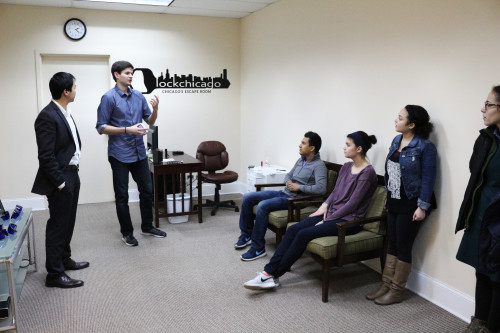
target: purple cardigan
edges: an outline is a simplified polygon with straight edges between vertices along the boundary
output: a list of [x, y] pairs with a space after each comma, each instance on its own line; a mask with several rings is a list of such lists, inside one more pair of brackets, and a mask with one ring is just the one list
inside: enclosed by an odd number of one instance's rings
[[333, 191], [325, 202], [328, 206], [325, 221], [340, 219], [350, 221], [359, 219], [365, 216], [370, 202], [377, 186], [377, 175], [372, 165], [369, 165], [357, 174], [352, 174], [351, 169], [354, 163], [348, 162], [343, 165], [340, 171], [335, 187]]

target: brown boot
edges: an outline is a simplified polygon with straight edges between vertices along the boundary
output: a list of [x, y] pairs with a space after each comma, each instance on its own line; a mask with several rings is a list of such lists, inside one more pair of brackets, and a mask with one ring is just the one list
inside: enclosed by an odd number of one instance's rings
[[383, 295], [388, 292], [394, 275], [395, 270], [395, 266], [397, 259], [397, 257], [387, 253], [384, 269], [382, 275], [382, 282], [377, 290], [366, 295], [366, 299], [373, 300]]
[[497, 333], [498, 331], [496, 332], [492, 331], [485, 327], [481, 328], [480, 327], [479, 331], [476, 332], [480, 333]]
[[487, 328], [484, 326], [486, 325], [486, 321], [473, 317], [471, 317], [471, 321], [469, 325], [467, 326], [466, 330], [463, 331], [463, 333], [479, 333], [483, 328]]
[[385, 294], [375, 299], [375, 303], [381, 305], [388, 305], [401, 302], [403, 298], [403, 293], [405, 289], [406, 283], [411, 270], [411, 265], [412, 264], [397, 260], [396, 264], [395, 273], [391, 283], [390, 290]]

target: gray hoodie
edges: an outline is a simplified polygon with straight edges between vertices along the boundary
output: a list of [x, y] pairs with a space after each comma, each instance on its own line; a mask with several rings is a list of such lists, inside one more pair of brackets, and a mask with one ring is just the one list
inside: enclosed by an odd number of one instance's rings
[[300, 185], [298, 192], [291, 192], [286, 188], [282, 191], [292, 197], [297, 197], [314, 194], [321, 195], [326, 193], [327, 183], [327, 170], [325, 165], [321, 158], [319, 153], [316, 153], [309, 161], [304, 164], [305, 160], [303, 157], [299, 158], [289, 173], [285, 176], [284, 180], [285, 184], [289, 180]]

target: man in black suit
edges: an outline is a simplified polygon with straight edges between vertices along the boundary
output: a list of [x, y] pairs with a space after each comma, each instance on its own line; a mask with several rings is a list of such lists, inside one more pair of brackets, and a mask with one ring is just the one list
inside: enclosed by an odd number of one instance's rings
[[39, 114], [35, 122], [35, 128], [38, 151], [39, 167], [32, 190], [33, 193], [47, 196], [50, 216], [47, 222], [45, 243], [46, 247], [46, 266], [47, 272], [46, 287], [73, 288], [83, 286], [83, 281], [73, 279], [66, 275], [65, 271], [82, 269], [89, 266], [89, 262], [76, 262], [71, 259], [71, 251], [70, 244], [74, 229], [80, 186], [80, 181], [78, 173], [81, 143], [75, 123], [68, 108], [68, 104], [74, 101], [76, 93], [75, 78], [71, 73], [59, 72], [52, 77], [49, 83], [50, 91], [53, 99]]

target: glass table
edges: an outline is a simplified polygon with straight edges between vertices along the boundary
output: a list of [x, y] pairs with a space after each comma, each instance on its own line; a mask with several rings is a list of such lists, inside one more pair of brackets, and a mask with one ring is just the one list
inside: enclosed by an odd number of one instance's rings
[[[34, 234], [34, 228], [31, 208], [24, 208], [18, 218], [12, 220], [4, 221], [0, 219], [3, 229], [8, 229], [10, 223], [16, 224], [17, 228], [15, 233], [6, 235], [4, 239], [0, 240], [0, 331], [10, 330], [13, 329], [17, 331], [17, 324], [16, 320], [17, 308], [17, 304], [27, 272], [29, 266], [34, 264], [36, 272], [37, 269], [35, 253]], [[8, 212], [12, 215], [12, 211]], [[27, 254], [27, 259], [24, 258]]]

